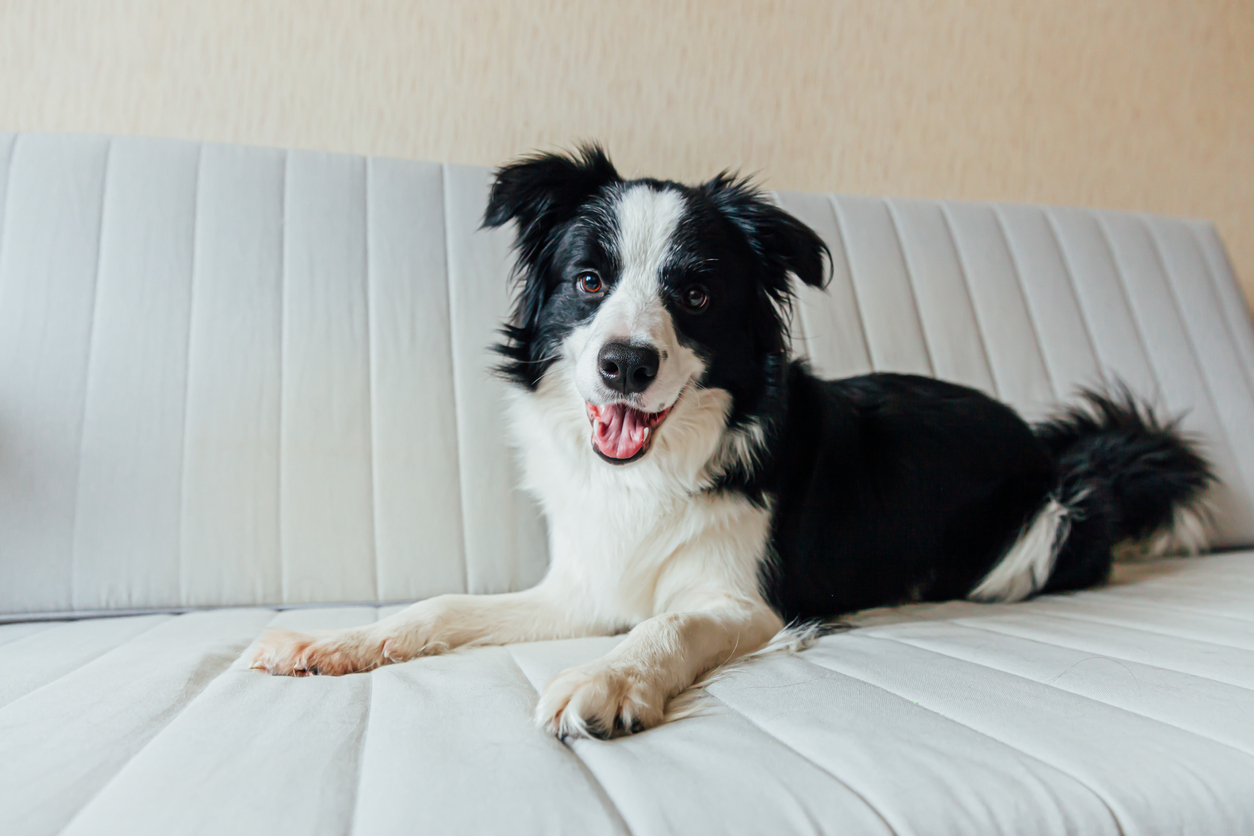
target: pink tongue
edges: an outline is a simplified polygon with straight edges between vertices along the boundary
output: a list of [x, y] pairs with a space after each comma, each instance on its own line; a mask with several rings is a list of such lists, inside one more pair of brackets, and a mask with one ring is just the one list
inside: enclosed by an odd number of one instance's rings
[[647, 426], [644, 413], [621, 404], [614, 404], [601, 407], [593, 418], [593, 442], [603, 454], [612, 458], [624, 459], [629, 458], [639, 452], [644, 445], [647, 437]]

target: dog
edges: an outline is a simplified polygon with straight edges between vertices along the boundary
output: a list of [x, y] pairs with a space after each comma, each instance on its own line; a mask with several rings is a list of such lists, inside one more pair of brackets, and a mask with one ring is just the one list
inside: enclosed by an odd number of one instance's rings
[[551, 564], [535, 588], [500, 595], [439, 595], [365, 627], [312, 634], [273, 633], [262, 636], [252, 656], [253, 667], [282, 675], [345, 674], [465, 646], [627, 633], [608, 656], [559, 674], [544, 689], [534, 714], [537, 724], [559, 737], [607, 737], [642, 731], [664, 721], [668, 702], [716, 667], [765, 647], [786, 625], [827, 620], [856, 610], [911, 601], [1018, 601], [1039, 593], [1083, 588], [1106, 580], [1116, 546], [1167, 537], [1196, 512], [1214, 476], [1195, 444], [1123, 389], [1084, 392], [1082, 403], [1033, 428], [1007, 406], [973, 389], [924, 377], [879, 373], [835, 381], [821, 380], [788, 352], [792, 282], [823, 286], [831, 257], [820, 237], [747, 180], [725, 173], [699, 186], [620, 176], [600, 146], [529, 156], [497, 169], [484, 218], [485, 227], [516, 226], [516, 305], [502, 332], [500, 374], [511, 383], [507, 409], [527, 488], [537, 497], [549, 524]]

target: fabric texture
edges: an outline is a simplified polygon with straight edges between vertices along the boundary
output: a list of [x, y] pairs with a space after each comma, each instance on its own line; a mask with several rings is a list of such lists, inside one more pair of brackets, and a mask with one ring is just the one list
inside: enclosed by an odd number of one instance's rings
[[[496, 592], [529, 587], [545, 570], [545, 531], [534, 503], [520, 491], [501, 427], [501, 383], [491, 376], [489, 346], [509, 304], [509, 230], [478, 230], [491, 172], [481, 168], [137, 138], [0, 133], [0, 614], [413, 600], [445, 592]], [[832, 377], [877, 370], [925, 373], [981, 388], [1038, 419], [1081, 386], [1122, 379], [1201, 439], [1224, 481], [1214, 494], [1219, 546], [1254, 545], [1254, 335], [1222, 245], [1210, 224], [1118, 213], [1026, 206], [781, 194], [778, 202], [813, 226], [832, 247], [835, 276], [827, 293], [804, 288], [794, 324], [795, 347]]]
[[[368, 623], [397, 609], [379, 604], [459, 591], [494, 592], [531, 586], [545, 571], [544, 523], [516, 484], [487, 347], [508, 305], [508, 233], [477, 230], [490, 175], [485, 169], [146, 139], [0, 134], [0, 613], [0, 704], [0, 834], [783, 833], [1252, 834], [1254, 818], [1254, 550], [1123, 567], [1111, 587], [1004, 606], [960, 602], [864, 612], [802, 652], [764, 654], [718, 674], [702, 694], [698, 714], [622, 740], [559, 742], [531, 724], [537, 693], [554, 673], [607, 652], [619, 637], [469, 649], [346, 677], [274, 678], [245, 668], [246, 650], [265, 627], [332, 628]], [[784, 194], [777, 200], [816, 229], [832, 247], [834, 275], [827, 294], [802, 288], [793, 333], [796, 350], [829, 376], [880, 370], [918, 372], [973, 385], [1040, 419], [1078, 386], [1123, 381], [1173, 415], [1206, 447], [1224, 483], [1213, 495], [1219, 546], [1254, 544], [1254, 334], [1220, 240], [1208, 223], [1073, 209]], [[58, 614], [133, 614], [57, 621]]]
[[602, 638], [471, 649], [344, 677], [276, 678], [246, 669], [239, 656], [263, 627], [318, 628], [362, 624], [388, 613], [389, 608], [351, 607], [286, 611], [243, 609], [0, 626], [0, 832], [10, 835], [81, 834], [537, 833], [1129, 834], [1254, 833], [1254, 551], [1120, 568], [1122, 582], [1101, 590], [1001, 606], [959, 602], [862, 613], [850, 631], [827, 636], [799, 654], [777, 653], [743, 663], [712, 682], [697, 715], [622, 740], [559, 742], [531, 725], [537, 690], [557, 671], [602, 654], [620, 639]]

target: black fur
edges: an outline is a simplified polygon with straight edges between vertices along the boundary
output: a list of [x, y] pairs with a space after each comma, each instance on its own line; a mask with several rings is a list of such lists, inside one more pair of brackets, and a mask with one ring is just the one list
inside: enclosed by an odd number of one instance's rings
[[499, 169], [483, 224], [491, 227], [517, 221], [519, 295], [500, 351], [506, 378], [534, 390], [567, 334], [596, 313], [599, 302], [572, 290], [578, 271], [595, 268], [612, 290], [620, 266], [613, 248], [614, 199], [630, 186], [675, 191], [685, 204], [661, 278], [662, 292], [672, 299], [697, 282], [712, 289], [710, 309], [697, 313], [666, 302], [681, 339], [707, 362], [702, 386], [726, 390], [733, 397], [729, 431], [755, 426], [763, 438], [750, 461], [732, 461], [715, 474], [708, 491], [737, 493], [773, 511], [770, 554], [763, 556], [762, 585], [766, 597], [785, 619], [815, 619], [908, 600], [941, 600], [967, 596], [1053, 498], [1065, 504], [1068, 513], [1047, 590], [1075, 589], [1106, 578], [1116, 542], [1146, 538], [1168, 527], [1178, 509], [1198, 502], [1214, 478], [1207, 462], [1173, 424], [1163, 424], [1122, 388], [1111, 394], [1085, 392], [1085, 404], [1033, 429], [1009, 407], [966, 387], [918, 376], [879, 374], [826, 382], [786, 355], [792, 293], [789, 276], [822, 287], [830, 254], [820, 238], [745, 180], [723, 174], [696, 188], [657, 180], [623, 181], [600, 148], [591, 145], [571, 156], [538, 155]]
[[1082, 404], [1037, 427], [1036, 432], [1057, 463], [1060, 476], [1059, 492], [1073, 510], [1070, 535], [1060, 551], [1047, 591], [1081, 588], [1104, 580], [1109, 574], [1111, 549], [1120, 542], [1146, 540], [1169, 525], [1177, 508], [1196, 506], [1215, 477], [1209, 464], [1179, 431], [1178, 422], [1162, 423], [1120, 383], [1108, 393], [1083, 389]]
[[786, 426], [778, 445], [767, 491], [776, 497], [772, 542], [775, 557], [763, 578], [768, 600], [788, 619], [814, 619], [907, 600], [939, 600], [965, 596], [994, 565], [1054, 490], [1058, 479], [1048, 450], [1011, 409], [974, 390], [929, 378], [892, 374], [876, 374], [836, 381], [821, 381], [796, 361], [789, 374]]
[[1114, 544], [1147, 539], [1171, 524], [1176, 509], [1196, 504], [1214, 479], [1209, 464], [1172, 424], [1164, 425], [1121, 387], [1112, 396], [1086, 390], [1086, 404], [1033, 429], [1008, 407], [972, 389], [917, 376], [880, 374], [826, 382], [813, 377], [802, 362], [794, 362], [789, 377], [785, 428], [775, 443], [773, 465], [751, 485], [776, 499], [772, 541], [775, 559], [765, 569], [764, 586], [769, 601], [788, 619], [814, 619], [909, 600], [937, 601], [966, 596], [999, 560], [1051, 497], [1060, 499], [1068, 509], [1068, 525], [1045, 591], [1076, 589], [1102, 582], [1109, 574]]

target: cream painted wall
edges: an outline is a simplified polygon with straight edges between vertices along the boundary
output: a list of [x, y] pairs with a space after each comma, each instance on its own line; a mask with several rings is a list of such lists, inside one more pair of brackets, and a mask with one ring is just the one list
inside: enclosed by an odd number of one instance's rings
[[1207, 0], [812, 0], [787, 3], [741, 0], [603, 2], [450, 0], [327, 2], [288, 0], [0, 0], [0, 129], [130, 133], [492, 164], [524, 151], [594, 137], [606, 142], [623, 172], [701, 179], [728, 165], [758, 172], [772, 188], [1062, 203], [1207, 217], [1219, 223], [1250, 298], [1254, 298], [1254, 2]]

